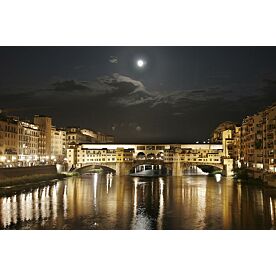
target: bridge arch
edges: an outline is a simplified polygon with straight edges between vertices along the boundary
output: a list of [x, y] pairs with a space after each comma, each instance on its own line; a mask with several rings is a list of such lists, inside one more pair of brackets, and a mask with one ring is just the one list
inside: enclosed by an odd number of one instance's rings
[[208, 167], [212, 168], [216, 170], [223, 170], [223, 164], [216, 164], [208, 163], [198, 164], [197, 162], [196, 166], [200, 168], [208, 168]]
[[141, 172], [145, 170], [159, 170], [162, 175], [170, 175], [172, 170], [171, 164], [163, 162], [163, 160], [153, 159], [140, 160], [136, 159], [132, 164], [130, 168], [129, 169], [129, 174], [132, 174], [137, 172]]
[[96, 164], [89, 164], [82, 167], [75, 169], [74, 171], [79, 173], [82, 174], [87, 173], [93, 170], [94, 169], [102, 169], [106, 172], [111, 172], [115, 174], [116, 172], [116, 165]]
[[202, 172], [207, 173], [212, 173], [210, 174], [217, 172], [221, 172], [223, 169], [223, 164], [219, 164], [205, 163], [184, 163], [183, 166], [183, 170], [185, 171], [189, 169], [189, 168], [196, 167], [202, 170]]

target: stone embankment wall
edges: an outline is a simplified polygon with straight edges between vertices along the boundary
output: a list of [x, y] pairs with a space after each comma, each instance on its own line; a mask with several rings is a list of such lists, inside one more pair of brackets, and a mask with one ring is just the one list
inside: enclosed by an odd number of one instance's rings
[[262, 182], [268, 186], [272, 187], [276, 187], [276, 174], [274, 173], [263, 172], [262, 170], [248, 170], [248, 176], [251, 178], [258, 179], [262, 181]]
[[6, 168], [0, 168], [0, 180], [10, 179], [10, 178], [26, 176], [39, 175], [46, 175], [55, 174], [57, 173], [57, 169], [55, 165], [48, 165], [46, 166], [40, 166], [26, 167]]
[[276, 175], [274, 174], [265, 174], [263, 180], [268, 186], [276, 188]]

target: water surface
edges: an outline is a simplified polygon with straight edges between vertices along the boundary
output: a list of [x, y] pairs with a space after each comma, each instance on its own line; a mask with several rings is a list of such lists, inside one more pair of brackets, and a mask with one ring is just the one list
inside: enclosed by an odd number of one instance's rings
[[232, 178], [222, 178], [203, 175], [187, 175], [183, 177], [161, 177], [157, 178], [123, 177], [115, 176], [111, 178], [98, 174], [93, 174], [84, 176], [68, 178], [46, 186], [12, 195], [0, 197], [0, 229], [7, 229], [275, 229], [275, 214], [276, 198], [269, 192], [261, 187], [234, 183]]

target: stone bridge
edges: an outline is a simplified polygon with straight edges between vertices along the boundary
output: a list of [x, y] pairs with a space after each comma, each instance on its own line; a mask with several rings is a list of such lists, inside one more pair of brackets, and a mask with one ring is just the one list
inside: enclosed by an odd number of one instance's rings
[[75, 167], [77, 171], [81, 173], [91, 169], [91, 167], [101, 167], [113, 170], [118, 175], [128, 175], [136, 167], [143, 164], [152, 165], [157, 165], [165, 167], [174, 176], [182, 176], [185, 168], [192, 166], [198, 166], [203, 165], [212, 166], [221, 169], [225, 176], [229, 176], [233, 175], [233, 160], [224, 155], [222, 145], [206, 144], [201, 144], [189, 145], [185, 144], [177, 145], [173, 144], [169, 145], [131, 145], [127, 144], [123, 145], [113, 144], [81, 144], [73, 148], [68, 149], [67, 152], [69, 166]]
[[140, 160], [129, 163], [131, 162], [109, 163], [89, 163], [79, 168], [75, 169], [75, 171], [80, 173], [82, 174], [91, 171], [91, 169], [96, 169], [101, 168], [107, 171], [110, 171], [115, 173], [118, 175], [128, 175], [131, 173], [129, 172], [134, 172], [134, 168], [140, 165], [153, 165], [151, 166], [157, 165], [161, 165], [161, 166], [166, 168], [169, 173], [170, 171], [173, 176], [182, 176], [185, 169], [194, 166], [201, 166], [203, 165], [217, 168], [223, 171], [224, 167], [223, 164], [202, 163], [174, 163], [165, 163], [164, 161], [158, 160], [159, 161], [151, 160]]

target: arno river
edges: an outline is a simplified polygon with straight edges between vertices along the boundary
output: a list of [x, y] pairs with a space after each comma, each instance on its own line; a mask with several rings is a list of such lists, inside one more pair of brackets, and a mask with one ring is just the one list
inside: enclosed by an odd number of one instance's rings
[[181, 177], [168, 177], [150, 178], [124, 177], [114, 176], [110, 179], [103, 174], [93, 174], [70, 178], [35, 189], [14, 194], [9, 194], [0, 197], [0, 229], [271, 229], [275, 229], [276, 191], [266, 190], [261, 187], [247, 184], [234, 183], [233, 179], [201, 175], [188, 175]]

